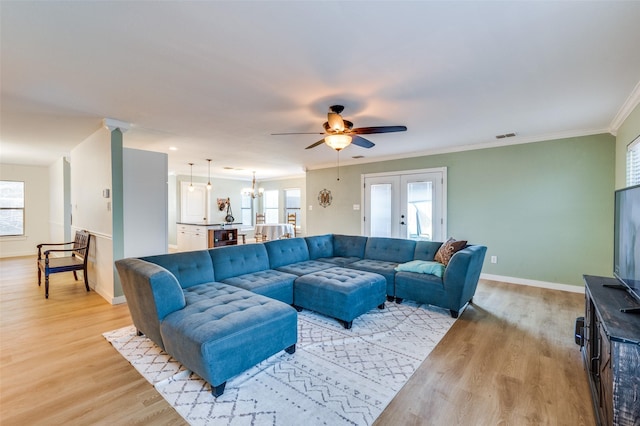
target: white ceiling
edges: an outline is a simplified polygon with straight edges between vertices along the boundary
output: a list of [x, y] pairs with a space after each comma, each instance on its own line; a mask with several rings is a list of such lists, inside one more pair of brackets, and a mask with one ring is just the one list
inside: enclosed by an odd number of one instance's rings
[[58, 159], [99, 128], [104, 117], [132, 124], [125, 136], [125, 146], [169, 153], [170, 170], [189, 174], [188, 162], [195, 162], [194, 174], [207, 175], [207, 158], [213, 159], [211, 175], [248, 178], [255, 169], [259, 179], [303, 174], [304, 170], [334, 165], [337, 154], [324, 145], [308, 151], [303, 148], [320, 139], [320, 135], [272, 136], [274, 132], [321, 132], [330, 104], [344, 104], [343, 116], [357, 126], [406, 125], [408, 132], [368, 136], [377, 145], [369, 150], [351, 145], [341, 153], [341, 164], [411, 156], [418, 154], [496, 144], [495, 135], [516, 132], [513, 143], [615, 130], [621, 115], [637, 103], [640, 77], [640, 1], [545, 2], [460, 2], [198, 1], [40, 2], [0, 1], [1, 28], [1, 163], [47, 165]]

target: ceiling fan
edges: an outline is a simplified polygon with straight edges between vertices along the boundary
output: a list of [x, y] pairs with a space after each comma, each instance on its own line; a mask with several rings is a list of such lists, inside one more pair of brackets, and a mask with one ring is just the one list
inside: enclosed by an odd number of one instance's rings
[[327, 121], [323, 125], [325, 132], [323, 133], [312, 132], [308, 133], [299, 133], [295, 132], [287, 133], [274, 133], [271, 135], [284, 135], [315, 134], [324, 135], [324, 138], [306, 147], [306, 149], [310, 149], [325, 143], [333, 149], [339, 152], [352, 143], [363, 148], [371, 148], [376, 144], [358, 135], [369, 134], [386, 133], [406, 131], [407, 126], [387, 126], [367, 127], [353, 128], [353, 123], [342, 118], [341, 113], [345, 107], [341, 105], [334, 105], [329, 107], [328, 117]]

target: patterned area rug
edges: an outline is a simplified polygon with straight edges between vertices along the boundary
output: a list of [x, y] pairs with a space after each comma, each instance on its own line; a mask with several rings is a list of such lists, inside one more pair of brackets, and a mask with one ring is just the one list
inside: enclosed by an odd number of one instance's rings
[[385, 310], [375, 309], [353, 321], [352, 329], [346, 330], [337, 321], [306, 310], [299, 313], [298, 327], [299, 331], [296, 352], [291, 355], [283, 351], [228, 381], [224, 394], [216, 399], [212, 396], [209, 385], [165, 353], [146, 337], [137, 337], [133, 326], [105, 333], [104, 337], [128, 360], [191, 425], [371, 425], [454, 323], [447, 310], [405, 302], [400, 305], [388, 302]]

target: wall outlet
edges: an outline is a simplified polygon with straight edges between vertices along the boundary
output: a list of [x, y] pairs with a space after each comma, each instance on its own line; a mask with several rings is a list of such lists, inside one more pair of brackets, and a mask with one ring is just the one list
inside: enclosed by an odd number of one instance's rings
[[353, 210], [360, 210], [360, 205], [358, 204], [353, 204]]
[[498, 263], [498, 259], [497, 256], [491, 256], [491, 260], [490, 260], [492, 264], [496, 264]]

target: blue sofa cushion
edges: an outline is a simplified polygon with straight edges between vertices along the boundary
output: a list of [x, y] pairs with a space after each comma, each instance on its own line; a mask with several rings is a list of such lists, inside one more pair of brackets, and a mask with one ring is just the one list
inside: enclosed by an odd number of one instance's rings
[[269, 257], [270, 269], [277, 269], [282, 266], [305, 261], [310, 260], [308, 248], [304, 238], [285, 238], [287, 239], [274, 240], [263, 243], [266, 249]]
[[414, 259], [417, 260], [433, 261], [437, 252], [442, 244], [441, 242], [425, 241], [417, 241], [416, 244], [414, 254]]
[[294, 280], [299, 276], [279, 271], [268, 269], [269, 270], [260, 271], [228, 278], [222, 281], [222, 282], [265, 296], [281, 301], [288, 304], [293, 304], [293, 286]]
[[297, 312], [290, 305], [232, 286], [221, 283], [211, 283], [206, 285], [194, 286], [185, 290], [186, 307], [169, 315], [161, 322], [161, 331], [167, 352], [188, 368], [214, 386], [218, 386], [230, 378], [262, 361], [268, 357], [296, 343], [297, 339]]
[[364, 256], [365, 259], [399, 263], [404, 263], [414, 259], [414, 255], [416, 242], [413, 240], [399, 239], [395, 238], [369, 237], [366, 244]]
[[360, 259], [364, 258], [366, 245], [368, 238], [364, 236], [356, 236], [335, 234], [333, 237], [333, 257], [356, 258]]
[[198, 251], [166, 254], [153, 256], [143, 257], [140, 259], [159, 265], [168, 270], [176, 277], [182, 288], [186, 288], [204, 283], [215, 281], [213, 264], [210, 256], [207, 250]]
[[335, 257], [319, 258], [316, 260], [320, 261], [330, 263], [336, 266], [347, 266], [350, 264], [359, 260], [361, 260], [361, 258], [357, 257], [345, 257], [333, 256]]
[[395, 268], [399, 263], [377, 260], [363, 259], [349, 264], [348, 267], [351, 268], [371, 272], [377, 273], [385, 277], [387, 283], [386, 294], [390, 296], [395, 296], [395, 275], [396, 273]]
[[228, 278], [251, 273], [270, 269], [267, 251], [263, 244], [246, 244], [248, 245], [228, 246], [209, 250], [209, 252], [215, 272], [215, 280], [221, 282]]
[[329, 258], [334, 256], [333, 240], [333, 236], [330, 234], [326, 235], [321, 235], [317, 236], [305, 237], [309, 252], [309, 259], [314, 260], [320, 258]]
[[329, 263], [316, 260], [308, 260], [278, 267], [276, 270], [300, 276], [330, 268], [335, 266]]

